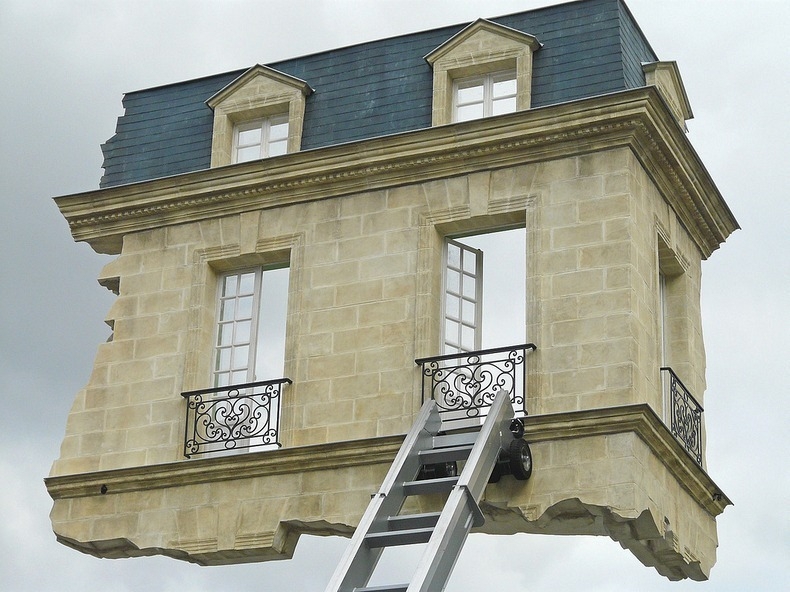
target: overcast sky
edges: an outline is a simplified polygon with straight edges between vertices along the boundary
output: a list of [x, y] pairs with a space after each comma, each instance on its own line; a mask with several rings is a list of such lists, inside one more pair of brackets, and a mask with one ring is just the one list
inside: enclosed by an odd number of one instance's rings
[[[42, 481], [57, 455], [74, 394], [87, 382], [96, 348], [110, 333], [103, 321], [114, 297], [94, 280], [107, 257], [94, 254], [86, 244], [75, 244], [51, 197], [97, 188], [102, 171], [100, 145], [113, 134], [124, 92], [238, 69], [351, 44], [554, 4], [551, 0], [423, 0], [97, 1], [0, 0], [0, 262], [0, 396], [0, 588], [7, 591], [124, 592], [132, 590], [210, 592], [249, 590], [279, 592], [323, 590], [346, 541], [303, 536], [292, 561], [239, 566], [204, 568], [169, 559], [98, 560], [56, 544], [48, 519], [51, 503]], [[691, 140], [742, 226], [703, 266], [703, 317], [708, 358], [706, 409], [709, 473], [736, 504], [719, 517], [719, 558], [708, 583], [669, 583], [608, 538], [520, 536], [507, 537], [471, 536], [447, 590], [453, 592], [486, 590], [575, 591], [790, 590], [790, 472], [787, 461], [790, 385], [790, 260], [788, 174], [790, 156], [788, 0], [631, 0], [627, 3], [660, 59], [678, 61], [695, 117], [689, 124]]]

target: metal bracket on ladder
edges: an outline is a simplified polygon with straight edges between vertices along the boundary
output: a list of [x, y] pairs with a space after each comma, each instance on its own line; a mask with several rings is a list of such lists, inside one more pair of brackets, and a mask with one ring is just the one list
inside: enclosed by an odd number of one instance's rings
[[[424, 404], [412, 428], [407, 435], [378, 493], [374, 495], [351, 540], [350, 544], [325, 592], [440, 592], [444, 589], [471, 527], [482, 525], [485, 520], [478, 504], [502, 450], [508, 451], [515, 437], [509, 426], [514, 415], [508, 391], [499, 391], [480, 430], [439, 436], [441, 421], [436, 404], [432, 399]], [[409, 583], [367, 587], [384, 547], [428, 543]], [[437, 492], [450, 492], [442, 512], [400, 515], [406, 497]], [[416, 480], [422, 466], [458, 461], [466, 460], [460, 476], [437, 476]]]

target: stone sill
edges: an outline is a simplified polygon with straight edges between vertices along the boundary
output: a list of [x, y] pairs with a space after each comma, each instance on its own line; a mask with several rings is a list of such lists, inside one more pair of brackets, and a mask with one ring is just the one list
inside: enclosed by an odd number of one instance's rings
[[[50, 477], [44, 479], [52, 500], [97, 496], [155, 489], [310, 471], [333, 470], [338, 468], [391, 463], [404, 439], [402, 435], [340, 442], [229, 456], [196, 459], [155, 465]], [[630, 432], [635, 433], [642, 439], [698, 504], [712, 516], [716, 516], [732, 503], [707, 474], [685, 451], [650, 407], [645, 404], [623, 406], [525, 417], [525, 439], [531, 443]]]

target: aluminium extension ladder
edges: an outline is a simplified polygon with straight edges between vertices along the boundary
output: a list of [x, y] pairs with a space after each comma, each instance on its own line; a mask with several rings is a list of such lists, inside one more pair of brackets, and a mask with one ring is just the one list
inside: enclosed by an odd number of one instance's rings
[[[520, 438], [524, 431], [511, 430], [514, 413], [508, 391], [499, 391], [481, 428], [470, 431], [440, 435], [441, 422], [435, 401], [430, 400], [425, 403], [397, 455], [378, 493], [374, 494], [325, 592], [441, 592], [445, 587], [471, 527], [482, 525], [485, 520], [478, 504], [502, 451], [513, 450], [513, 441]], [[368, 583], [385, 547], [428, 543], [409, 583], [368, 587]], [[409, 496], [450, 492], [442, 512], [399, 515], [405, 499]], [[423, 471], [423, 479], [418, 479], [418, 474], [424, 466], [443, 466], [458, 460], [466, 461], [460, 476], [437, 476], [447, 472], [437, 471], [435, 475]]]

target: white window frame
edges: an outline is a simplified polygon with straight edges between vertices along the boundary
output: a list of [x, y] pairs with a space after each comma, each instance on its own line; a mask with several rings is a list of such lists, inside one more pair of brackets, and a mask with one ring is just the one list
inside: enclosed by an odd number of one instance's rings
[[[288, 270], [288, 266], [282, 265], [275, 267], [258, 267], [232, 271], [222, 274], [218, 279], [217, 306], [214, 340], [212, 374], [212, 382], [215, 387], [223, 387], [270, 379], [281, 378], [284, 360], [284, 346], [277, 349], [276, 356], [282, 355], [283, 359], [270, 361], [280, 365], [280, 376], [267, 375], [261, 365], [260, 354], [270, 355], [269, 351], [262, 350], [269, 345], [263, 340], [277, 338], [284, 340], [286, 309], [273, 313], [282, 316], [280, 330], [281, 335], [267, 335], [262, 327], [263, 317], [271, 312], [266, 309], [268, 294], [267, 271]], [[236, 287], [241, 286], [243, 276], [249, 279], [243, 291], [236, 290], [233, 294], [226, 293], [225, 289], [228, 278], [236, 278]], [[279, 296], [287, 298], [287, 294]]]
[[[518, 83], [515, 69], [510, 69], [457, 79], [453, 81], [453, 122], [471, 121], [477, 119], [514, 112], [517, 110]], [[463, 101], [461, 91], [472, 88], [481, 88], [481, 97]], [[460, 117], [461, 109], [477, 106], [482, 107], [482, 114], [472, 117]], [[513, 86], [512, 92], [497, 94], [497, 85], [511, 81]], [[507, 109], [501, 110], [497, 108], [508, 103]]]
[[[234, 125], [233, 134], [232, 163], [245, 162], [282, 155], [288, 153], [289, 129], [289, 113], [285, 113], [249, 121], [241, 122]], [[253, 130], [260, 130], [260, 141], [243, 144], [239, 137], [242, 133]], [[259, 147], [257, 155], [239, 160], [240, 150], [253, 149]], [[284, 125], [285, 133], [272, 137], [276, 127]]]
[[[482, 342], [483, 256], [483, 252], [447, 237], [444, 248], [443, 331], [443, 354], [461, 353], [480, 350]], [[452, 256], [454, 252], [458, 252], [458, 261], [454, 261]]]

